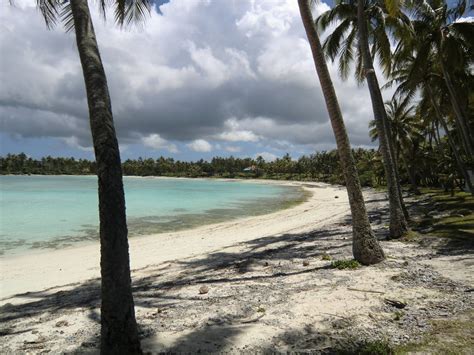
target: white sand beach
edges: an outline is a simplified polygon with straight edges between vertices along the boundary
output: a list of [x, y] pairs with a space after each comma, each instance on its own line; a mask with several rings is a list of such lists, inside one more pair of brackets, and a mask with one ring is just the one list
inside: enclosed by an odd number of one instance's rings
[[[336, 187], [325, 184], [306, 184], [306, 190], [313, 192], [307, 201], [292, 208], [265, 215], [245, 218], [217, 224], [207, 225], [183, 231], [130, 238], [130, 256], [132, 270], [137, 270], [150, 265], [163, 263], [170, 260], [187, 258], [217, 250], [260, 237], [271, 236], [287, 233], [298, 233], [312, 230], [322, 223], [326, 223], [349, 213], [347, 194], [343, 187]], [[1, 275], [1, 299], [15, 294], [46, 289], [52, 287], [83, 281], [100, 276], [99, 261], [100, 261], [99, 244], [95, 244], [58, 250], [47, 250], [20, 256], [4, 257], [0, 259]], [[263, 183], [294, 185], [302, 185], [297, 182], [268, 181]], [[262, 183], [261, 179], [253, 182]]]
[[[301, 185], [312, 194], [307, 201], [289, 209], [262, 216], [250, 217], [173, 233], [132, 238], [130, 244], [134, 297], [143, 350], [150, 353], [208, 353], [225, 352], [229, 353], [279, 351], [324, 351], [340, 344], [363, 339], [384, 339], [389, 333], [392, 343], [419, 340], [429, 328], [429, 321], [452, 313], [469, 311], [474, 305], [471, 294], [464, 291], [473, 285], [474, 266], [471, 257], [440, 254], [432, 247], [397, 241], [382, 241], [388, 259], [378, 265], [350, 270], [339, 270], [330, 268], [331, 260], [351, 259], [351, 230], [347, 196], [345, 188], [316, 183], [286, 182]], [[95, 244], [80, 247], [1, 259], [1, 300], [2, 340], [0, 352], [55, 353], [93, 353], [98, 351], [100, 328], [99, 247]], [[386, 228], [386, 202], [384, 194], [368, 190], [365, 194], [371, 222], [377, 234], [382, 236]], [[387, 303], [387, 299], [402, 301], [406, 306], [401, 317], [399, 309]], [[464, 269], [462, 274], [450, 272], [444, 270]]]

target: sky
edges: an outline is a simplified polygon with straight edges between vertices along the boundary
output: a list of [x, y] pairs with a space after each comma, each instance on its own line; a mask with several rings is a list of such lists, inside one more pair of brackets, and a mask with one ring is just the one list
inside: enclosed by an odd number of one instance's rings
[[[145, 24], [122, 30], [113, 23], [113, 12], [105, 22], [100, 16], [96, 5], [90, 1], [94, 24], [111, 96], [115, 124], [120, 146], [122, 159], [169, 157], [181, 160], [209, 159], [215, 156], [255, 157], [261, 155], [269, 161], [288, 153], [294, 158], [317, 151], [335, 149], [335, 142], [309, 47], [300, 18], [296, 0], [172, 0], [167, 3], [157, 2]], [[61, 26], [48, 31], [34, 0], [16, 0], [13, 7], [6, 0], [0, 4], [0, 155], [23, 152], [35, 158], [50, 155], [93, 159], [93, 154], [84, 84], [73, 32], [67, 34]], [[353, 146], [374, 147], [368, 135], [368, 123], [373, 117], [367, 87], [357, 85], [351, 77], [345, 83], [337, 76], [337, 62], [330, 69], [351, 141]], [[319, 3], [314, 12], [315, 16], [329, 9], [326, 3]]]

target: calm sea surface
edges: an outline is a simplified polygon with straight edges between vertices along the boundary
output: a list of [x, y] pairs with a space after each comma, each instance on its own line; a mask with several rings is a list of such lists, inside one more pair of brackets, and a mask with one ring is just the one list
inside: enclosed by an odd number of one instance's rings
[[[184, 179], [166, 179], [126, 177], [124, 180], [129, 231], [131, 237], [155, 233], [171, 231], [253, 215], [266, 214], [302, 201], [305, 195], [301, 188], [243, 182]], [[96, 176], [0, 176], [0, 252], [5, 255], [24, 253], [39, 249], [54, 249], [98, 240], [98, 213], [97, 180]]]

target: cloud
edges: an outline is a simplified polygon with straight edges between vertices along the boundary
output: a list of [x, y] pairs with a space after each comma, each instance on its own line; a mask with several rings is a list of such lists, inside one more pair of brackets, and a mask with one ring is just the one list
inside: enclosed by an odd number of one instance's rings
[[241, 147], [237, 146], [225, 146], [224, 149], [225, 151], [233, 153], [237, 153], [241, 151], [242, 149]]
[[[204, 140], [216, 150], [218, 142], [247, 143], [245, 151], [288, 149], [304, 150], [334, 148], [334, 140], [325, 105], [300, 17], [296, 1], [279, 0], [259, 1], [248, 0], [230, 1], [172, 1], [160, 6], [161, 15], [154, 11], [143, 27], [122, 31], [110, 20], [104, 23], [94, 5], [90, 7], [110, 90], [115, 124], [119, 142], [130, 146], [129, 153], [137, 146], [176, 153], [181, 144], [193, 149], [197, 141]], [[78, 149], [91, 146], [87, 104], [82, 73], [73, 33], [67, 34], [59, 27], [51, 31], [47, 30], [33, 0], [22, 0], [15, 7], [3, 6], [0, 15], [0, 83], [0, 125], [2, 132], [27, 138], [55, 137]], [[359, 88], [353, 79], [343, 83], [337, 76], [337, 62], [329, 66], [353, 144], [370, 145], [367, 126], [372, 117], [369, 95], [365, 87]], [[327, 4], [322, 3], [317, 6], [316, 13], [328, 10]], [[219, 151], [232, 153], [228, 148], [224, 143]]]
[[212, 151], [213, 148], [211, 144], [205, 140], [203, 139], [197, 139], [186, 145], [190, 148], [190, 149], [196, 152], [208, 152]]
[[251, 130], [241, 129], [241, 126], [239, 122], [236, 118], [232, 118], [224, 121], [225, 131], [214, 136], [214, 138], [220, 140], [232, 142], [255, 142], [259, 140], [259, 137], [253, 132]]
[[155, 150], [163, 150], [163, 149], [167, 150], [172, 153], [176, 153], [179, 152], [179, 151], [176, 145], [164, 139], [158, 134], [150, 134], [150, 135], [143, 137], [142, 138], [142, 143], [147, 147], [151, 148]]
[[271, 162], [277, 159], [278, 158], [275, 154], [268, 152], [267, 152], [263, 151], [265, 152], [256, 153], [254, 157], [255, 158], [259, 157], [260, 155], [265, 161], [270, 162]]
[[84, 146], [80, 143], [78, 138], [74, 136], [70, 136], [72, 137], [68, 137], [62, 138], [65, 143], [69, 146], [83, 151], [93, 152], [94, 150], [92, 146]]

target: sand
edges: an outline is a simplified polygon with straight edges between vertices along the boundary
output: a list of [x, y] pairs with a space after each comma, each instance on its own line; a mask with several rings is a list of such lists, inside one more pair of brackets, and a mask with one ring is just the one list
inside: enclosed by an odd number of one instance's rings
[[[189, 230], [138, 237], [130, 239], [130, 252], [131, 268], [136, 270], [152, 264], [158, 264], [170, 260], [190, 257], [256, 238], [292, 232], [301, 232], [315, 228], [318, 224], [335, 219], [347, 213], [347, 194], [343, 188], [322, 184], [318, 184], [306, 189], [313, 192], [312, 196], [305, 202], [293, 208], [266, 215], [245, 218], [227, 222], [203, 226]], [[84, 246], [55, 250], [42, 251], [22, 256], [4, 257], [0, 258], [1, 277], [1, 299], [15, 294], [43, 289], [66, 284], [79, 282], [100, 276], [99, 261], [99, 243], [95, 243]], [[299, 183], [269, 182], [268, 183], [277, 183], [289, 185], [299, 185]]]
[[[471, 293], [464, 292], [473, 286], [474, 269], [471, 254], [463, 257], [438, 254], [436, 249], [397, 241], [383, 241], [382, 245], [387, 255], [387, 260], [375, 266], [359, 268], [355, 270], [339, 270], [331, 268], [331, 260], [351, 259], [351, 229], [347, 195], [344, 188], [322, 184], [286, 183], [294, 185], [301, 185], [312, 194], [306, 202], [292, 208], [267, 215], [245, 218], [183, 231], [130, 239], [130, 247], [135, 304], [143, 349], [148, 352], [222, 353], [292, 351], [329, 352], [338, 346], [346, 347], [366, 339], [389, 339], [394, 344], [419, 340], [430, 327], [430, 320], [463, 312], [474, 306]], [[1, 334], [0, 352], [60, 353], [97, 351], [100, 331], [99, 263], [98, 244], [74, 248], [1, 259]], [[365, 194], [371, 222], [378, 236], [382, 238], [386, 233], [386, 200], [384, 194], [368, 190]], [[403, 302], [407, 305], [402, 311], [387, 303], [386, 298]], [[204, 285], [208, 293], [199, 293]], [[455, 273], [455, 269], [462, 269], [464, 273]]]

